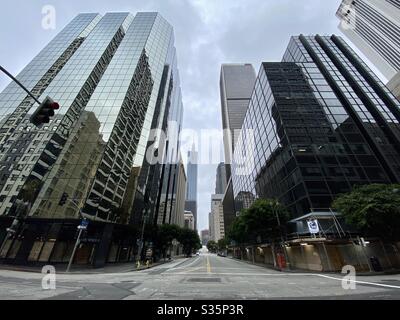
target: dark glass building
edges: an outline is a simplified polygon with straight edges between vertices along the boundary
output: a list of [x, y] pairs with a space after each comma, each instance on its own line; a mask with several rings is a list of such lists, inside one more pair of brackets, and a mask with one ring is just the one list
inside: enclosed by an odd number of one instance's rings
[[316, 210], [329, 211], [332, 201], [338, 194], [350, 191], [356, 185], [375, 183], [398, 183], [400, 179], [400, 114], [399, 103], [386, 87], [339, 36], [304, 36], [292, 37], [282, 63], [262, 63], [235, 152], [232, 177], [236, 209], [249, 206], [257, 198], [276, 198], [288, 208], [293, 218], [302, 216]]
[[[158, 176], [173, 176], [163, 172], [173, 170], [176, 174], [178, 147], [177, 140], [158, 138], [155, 144], [151, 129], [167, 129], [172, 121], [179, 133], [183, 112], [172, 26], [157, 13], [108, 13], [103, 16], [96, 14], [80, 14], [61, 31], [16, 77], [42, 101], [48, 95], [62, 106], [49, 124], [36, 127], [29, 123], [29, 117], [38, 105], [13, 82], [0, 95], [0, 239], [1, 247], [0, 258], [9, 263], [61, 263], [69, 260], [75, 242], [77, 226], [84, 217], [90, 221], [74, 263], [100, 265], [109, 262], [134, 260], [137, 232], [145, 218], [157, 224], [162, 202], [173, 204], [177, 189], [174, 184], [179, 179], [170, 179], [168, 188]], [[18, 213], [20, 224], [15, 235], [6, 239], [6, 230]], [[22, 211], [18, 205], [22, 200], [26, 205]], [[155, 157], [163, 158], [161, 162], [150, 161]], [[151, 170], [154, 165], [158, 170]]]
[[198, 173], [198, 153], [193, 145], [192, 150], [188, 151], [187, 162], [187, 178], [186, 193], [185, 210], [193, 213], [194, 219], [194, 225], [196, 231], [197, 229], [197, 220], [198, 222], [197, 213], [197, 195]]

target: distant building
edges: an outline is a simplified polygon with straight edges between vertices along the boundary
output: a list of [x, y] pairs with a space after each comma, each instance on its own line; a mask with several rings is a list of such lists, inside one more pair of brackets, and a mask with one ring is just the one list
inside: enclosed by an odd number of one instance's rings
[[211, 200], [211, 211], [209, 215], [209, 221], [210, 239], [216, 242], [221, 239], [225, 237], [224, 217], [223, 212], [223, 208], [222, 203], [223, 195], [212, 195]]
[[215, 194], [224, 194], [225, 191], [227, 186], [227, 180], [225, 163], [220, 163], [217, 168], [216, 177], [216, 181]]
[[190, 229], [191, 230], [195, 230], [194, 220], [194, 216], [192, 212], [188, 211], [185, 211], [184, 216], [184, 228]]
[[238, 134], [242, 128], [243, 122], [246, 114], [253, 90], [256, 78], [256, 72], [251, 64], [224, 64], [221, 66], [220, 79], [220, 92], [221, 104], [222, 126], [224, 130], [223, 138], [224, 142], [225, 166], [226, 186], [223, 190], [217, 186], [216, 194], [224, 194], [223, 203], [224, 227], [227, 231], [236, 216], [236, 210], [234, 206], [234, 199], [231, 178], [231, 171], [232, 157], [238, 137]]
[[176, 205], [174, 206], [174, 210], [171, 221], [171, 224], [180, 225], [178, 226], [183, 227], [185, 223], [185, 216], [184, 218], [185, 210], [185, 203], [186, 195], [187, 179], [184, 164], [183, 165], [181, 154], [180, 156], [178, 165], [177, 176], [177, 182], [176, 187], [177, 185], [176, 198]]
[[208, 241], [209, 243], [210, 238], [210, 234], [208, 229], [204, 230], [202, 230], [201, 233], [201, 237], [202, 245], [207, 245]]
[[187, 188], [186, 195], [185, 210], [193, 212], [194, 217], [194, 221], [195, 229], [197, 229], [197, 192], [198, 170], [198, 153], [193, 146], [192, 150], [188, 152], [187, 175]]
[[222, 126], [224, 130], [224, 144], [225, 160], [227, 180], [229, 180], [231, 173], [230, 167], [232, 162], [232, 156], [237, 139], [237, 133], [242, 127], [243, 122], [248, 106], [254, 86], [256, 75], [254, 68], [251, 64], [224, 64], [221, 66], [220, 81], [221, 111], [222, 117]]

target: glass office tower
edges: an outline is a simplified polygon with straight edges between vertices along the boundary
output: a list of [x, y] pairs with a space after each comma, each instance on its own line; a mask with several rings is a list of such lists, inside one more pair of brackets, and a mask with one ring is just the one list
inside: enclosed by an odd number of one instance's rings
[[[143, 211], [133, 209], [142, 205], [139, 194], [153, 187], [148, 161], [156, 150], [171, 167], [179, 146], [166, 147], [168, 139], [156, 138], [156, 144], [149, 141], [151, 129], [168, 129], [169, 120], [175, 120], [179, 131], [183, 113], [172, 26], [157, 13], [108, 13], [103, 16], [96, 14], [80, 14], [59, 33], [17, 77], [24, 84], [42, 101], [48, 95], [62, 106], [50, 122], [38, 128], [29, 123], [29, 117], [38, 105], [12, 82], [0, 95], [0, 166], [1, 174], [0, 181], [0, 241], [4, 244], [0, 258], [17, 263], [56, 263], [69, 261], [77, 227], [82, 217], [89, 219], [89, 225], [77, 254], [76, 263], [91, 263], [98, 266], [108, 262], [133, 260], [136, 240], [134, 230], [143, 219]], [[21, 216], [21, 223], [15, 236], [5, 240], [5, 230], [17, 214]], [[155, 186], [156, 199], [163, 184]], [[25, 203], [23, 210], [17, 205], [21, 201]]]
[[188, 151], [187, 172], [187, 186], [186, 193], [185, 210], [193, 213], [195, 230], [197, 230], [197, 194], [198, 172], [198, 153], [193, 145], [192, 150]]
[[[276, 198], [288, 208], [293, 218], [305, 215], [316, 209], [328, 211], [336, 195], [350, 191], [353, 186], [372, 183], [398, 183], [400, 179], [400, 104], [379, 79], [339, 36], [302, 36], [292, 37], [282, 63], [262, 63], [234, 156], [233, 187], [237, 207], [247, 207], [257, 198]], [[248, 174], [241, 174], [242, 164], [250, 160], [255, 163]]]

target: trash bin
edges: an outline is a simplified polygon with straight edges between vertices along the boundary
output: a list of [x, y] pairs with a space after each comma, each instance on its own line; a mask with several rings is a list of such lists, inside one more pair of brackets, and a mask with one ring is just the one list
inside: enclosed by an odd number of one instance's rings
[[383, 270], [383, 269], [380, 262], [378, 258], [374, 256], [372, 256], [371, 258], [370, 256], [370, 261], [373, 271], [378, 272], [384, 271]]

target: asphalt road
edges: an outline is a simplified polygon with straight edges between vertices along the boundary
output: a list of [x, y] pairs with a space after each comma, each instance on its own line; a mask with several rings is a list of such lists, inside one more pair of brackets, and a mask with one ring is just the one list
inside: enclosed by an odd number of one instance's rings
[[100, 299], [123, 299], [127, 300], [144, 299], [158, 299], [162, 300], [175, 299], [193, 300], [246, 299], [374, 299], [400, 299], [400, 275], [372, 276], [357, 277], [355, 281], [356, 288], [352, 290], [345, 290], [342, 286], [342, 278], [340, 274], [283, 273], [228, 258], [219, 257], [213, 254], [206, 253], [187, 259], [182, 259], [158, 266], [147, 270], [119, 273], [87, 274], [56, 274], [56, 290], [43, 290], [42, 285], [43, 274], [38, 273], [0, 270], [0, 299], [61, 299], [74, 300], [87, 299], [91, 300]]

